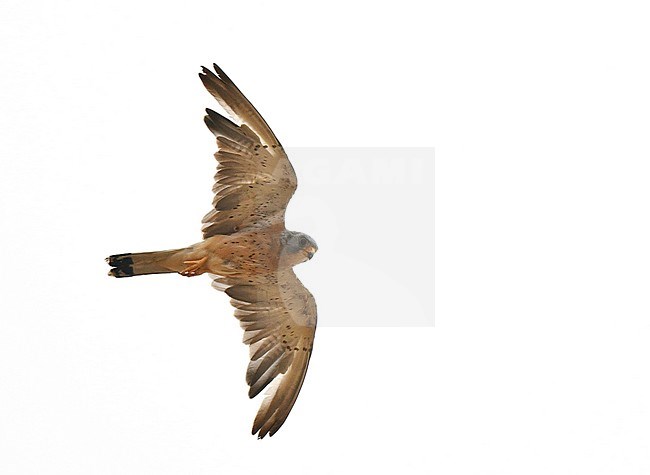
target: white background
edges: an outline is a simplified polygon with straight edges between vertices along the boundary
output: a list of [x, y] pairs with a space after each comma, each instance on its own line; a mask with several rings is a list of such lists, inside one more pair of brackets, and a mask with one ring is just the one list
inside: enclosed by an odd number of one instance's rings
[[[336, 2], [321, 4], [266, 2], [5, 2], [0, 9], [0, 138], [1, 168], [0, 472], [10, 474], [318, 473], [643, 474], [650, 472], [650, 335], [649, 168], [650, 85], [648, 13], [641, 2], [430, 2], [428, 8], [407, 0], [395, 4]], [[198, 239], [198, 222], [211, 198], [214, 144], [199, 119], [209, 99], [195, 76], [199, 65], [217, 60], [262, 111], [285, 145], [295, 147], [436, 147], [436, 327], [357, 328], [322, 326], [304, 389], [287, 423], [275, 437], [259, 441], [247, 433], [259, 402], [246, 400], [243, 376], [247, 353], [225, 298], [210, 289], [207, 280], [156, 276], [110, 281], [102, 259], [107, 253], [172, 247]], [[390, 215], [370, 229], [350, 229], [349, 247], [363, 254], [367, 240], [390, 238], [390, 258], [403, 247], [434, 245], [418, 237], [418, 227]], [[322, 241], [318, 256], [297, 270], [314, 294], [331, 292], [341, 272], [368, 277], [353, 267], [333, 272], [325, 288], [318, 269], [329, 261]], [[380, 287], [356, 296], [373, 312], [401, 299], [395, 288]], [[301, 188], [289, 208], [290, 226], [320, 236], [317, 226], [301, 226], [299, 208], [309, 192]], [[330, 310], [344, 313], [349, 302], [342, 300]]]

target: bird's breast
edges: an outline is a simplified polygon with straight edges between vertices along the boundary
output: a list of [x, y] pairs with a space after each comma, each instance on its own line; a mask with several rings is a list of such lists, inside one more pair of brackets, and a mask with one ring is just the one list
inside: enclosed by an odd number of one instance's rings
[[239, 235], [223, 236], [214, 236], [220, 238], [209, 244], [207, 239], [205, 249], [208, 254], [210, 272], [222, 275], [236, 273], [236, 274], [251, 275], [265, 274], [277, 270], [279, 258], [279, 246], [275, 245], [273, 241], [266, 236], [248, 233]]

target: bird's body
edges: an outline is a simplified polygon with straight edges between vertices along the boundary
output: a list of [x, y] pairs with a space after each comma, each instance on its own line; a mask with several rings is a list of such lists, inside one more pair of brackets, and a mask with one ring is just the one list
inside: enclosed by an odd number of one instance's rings
[[238, 277], [254, 277], [263, 276], [276, 271], [290, 268], [306, 260], [299, 254], [287, 252], [282, 241], [282, 234], [287, 231], [277, 224], [270, 226], [243, 230], [229, 235], [215, 235], [193, 245], [180, 249], [142, 253], [134, 253], [112, 256], [109, 260], [109, 264], [115, 267], [111, 271], [111, 275], [117, 277], [126, 277], [157, 273], [178, 273], [185, 276], [193, 276], [207, 273], [219, 276]]
[[234, 123], [208, 108], [205, 123], [216, 137], [219, 150], [214, 156], [219, 163], [215, 177], [213, 209], [203, 218], [203, 241], [187, 247], [163, 251], [119, 254], [106, 258], [111, 268], [109, 275], [120, 277], [165, 273], [176, 273], [189, 277], [207, 273], [214, 278], [213, 286], [227, 293], [244, 330], [244, 342], [250, 345], [251, 360], [246, 375], [250, 397], [254, 397], [273, 382], [254, 422], [253, 431], [261, 438], [268, 434], [273, 435], [285, 421], [300, 391], [311, 354], [316, 323], [316, 306], [313, 296], [298, 280], [291, 268], [312, 258], [317, 249], [316, 243], [306, 234], [286, 230], [284, 222], [285, 209], [297, 186], [295, 173], [281, 145], [262, 117], [218, 66], [214, 65], [217, 75], [205, 68], [200, 76], [207, 89], [239, 124]]

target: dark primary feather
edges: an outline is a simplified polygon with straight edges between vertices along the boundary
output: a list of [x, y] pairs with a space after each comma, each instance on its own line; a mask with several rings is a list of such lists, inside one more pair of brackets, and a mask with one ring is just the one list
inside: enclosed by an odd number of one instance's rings
[[241, 92], [228, 76], [215, 64], [213, 64], [216, 74], [203, 66], [200, 77], [205, 87], [215, 98], [220, 104], [233, 118], [250, 127], [261, 140], [263, 145], [272, 146], [279, 146], [280, 143], [266, 122], [255, 108]]

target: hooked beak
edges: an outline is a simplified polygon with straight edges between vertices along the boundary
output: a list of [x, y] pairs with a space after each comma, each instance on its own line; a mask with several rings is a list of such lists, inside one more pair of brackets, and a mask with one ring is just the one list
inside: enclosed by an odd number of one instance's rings
[[311, 246], [307, 248], [306, 249], [306, 253], [308, 257], [308, 259], [311, 259], [315, 253], [317, 249], [315, 247]]

